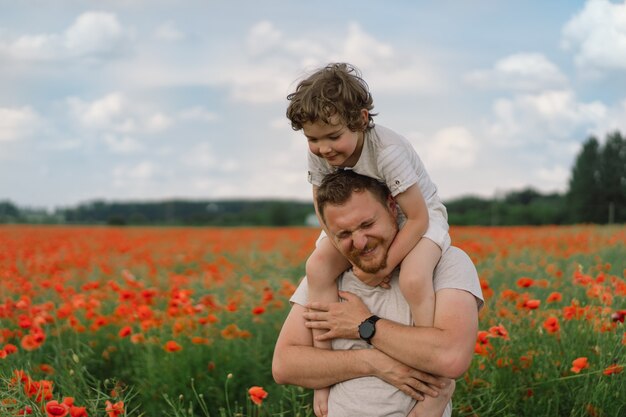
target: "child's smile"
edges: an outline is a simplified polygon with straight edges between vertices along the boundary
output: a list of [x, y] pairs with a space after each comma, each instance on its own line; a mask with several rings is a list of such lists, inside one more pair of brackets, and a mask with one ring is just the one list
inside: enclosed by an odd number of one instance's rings
[[330, 165], [338, 167], [351, 167], [355, 165], [361, 153], [364, 135], [362, 131], [353, 132], [344, 124], [339, 121], [337, 116], [333, 116], [330, 122], [338, 122], [330, 124], [321, 121], [317, 121], [313, 123], [307, 123], [303, 124], [303, 133], [307, 137], [310, 151], [317, 156], [325, 159]]

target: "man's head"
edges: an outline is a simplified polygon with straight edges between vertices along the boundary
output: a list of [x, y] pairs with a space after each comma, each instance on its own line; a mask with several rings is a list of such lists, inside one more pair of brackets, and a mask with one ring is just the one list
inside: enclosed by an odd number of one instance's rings
[[[386, 185], [372, 178], [361, 175], [349, 170], [341, 170], [326, 176], [317, 191], [316, 202], [320, 215], [328, 230], [329, 235], [340, 252], [354, 264], [364, 271], [374, 273], [386, 266], [387, 253], [398, 230], [396, 221], [397, 215], [396, 205]], [[378, 283], [367, 283], [375, 285]]]
[[[353, 132], [364, 131], [368, 126], [373, 124], [373, 118], [374, 114], [369, 112], [373, 109], [373, 100], [367, 84], [362, 78], [357, 68], [349, 64], [341, 63], [332, 63], [323, 68], [319, 69], [298, 84], [295, 91], [286, 97], [290, 102], [286, 114], [291, 123], [294, 130], [301, 130], [306, 123], [313, 123], [320, 122], [331, 125], [336, 124], [338, 120]], [[363, 119], [363, 109], [367, 116]]]

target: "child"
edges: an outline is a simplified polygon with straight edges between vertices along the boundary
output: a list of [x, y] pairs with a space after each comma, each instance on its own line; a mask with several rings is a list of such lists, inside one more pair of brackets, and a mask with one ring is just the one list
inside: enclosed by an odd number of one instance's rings
[[[325, 175], [339, 169], [351, 169], [358, 173], [375, 178], [386, 183], [404, 215], [404, 224], [391, 245], [385, 262], [374, 265], [352, 265], [334, 248], [336, 236], [326, 237], [325, 226], [315, 206], [316, 213], [324, 230], [306, 264], [306, 272], [309, 288], [309, 301], [333, 302], [338, 300], [336, 278], [351, 266], [359, 279], [370, 285], [385, 285], [386, 279], [400, 263], [400, 288], [410, 307], [415, 326], [433, 326], [435, 299], [432, 280], [434, 269], [443, 253], [450, 245], [446, 210], [439, 198], [437, 192], [416, 152], [407, 140], [389, 129], [373, 124], [373, 100], [366, 84], [355, 67], [345, 63], [334, 63], [321, 68], [299, 83], [295, 91], [287, 97], [290, 103], [286, 112], [294, 130], [302, 130], [308, 141], [308, 180], [313, 185], [314, 201], [317, 189]], [[356, 231], [348, 231], [367, 238], [363, 252], [376, 249], [376, 239], [367, 235], [367, 224]], [[314, 391], [315, 409], [325, 409], [329, 389]], [[314, 347], [331, 348], [330, 343], [314, 340]]]

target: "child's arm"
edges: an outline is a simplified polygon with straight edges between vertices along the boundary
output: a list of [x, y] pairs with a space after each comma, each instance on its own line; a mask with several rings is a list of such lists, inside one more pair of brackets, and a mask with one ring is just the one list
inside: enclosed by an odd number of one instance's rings
[[312, 186], [313, 197], [313, 201], [315, 213], [317, 217], [319, 223], [322, 228], [326, 233], [328, 236], [328, 231], [324, 222], [320, 214], [319, 209], [317, 203], [317, 194], [319, 187], [315, 185]]
[[[414, 184], [394, 198], [406, 216], [407, 217], [405, 225], [401, 228], [390, 246], [387, 259], [387, 267], [374, 275], [379, 278], [387, 276], [400, 264], [407, 255], [417, 244], [421, 238], [427, 231], [429, 222], [429, 216], [426, 204], [418, 185]], [[362, 270], [355, 271], [359, 277], [366, 275]]]

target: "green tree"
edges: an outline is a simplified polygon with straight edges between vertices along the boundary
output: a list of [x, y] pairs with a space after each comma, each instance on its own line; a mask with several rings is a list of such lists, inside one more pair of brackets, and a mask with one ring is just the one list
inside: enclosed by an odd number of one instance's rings
[[606, 204], [607, 214], [607, 220], [611, 222], [626, 222], [626, 141], [618, 131], [608, 135], [601, 154], [601, 170], [602, 188]]
[[576, 160], [569, 183], [569, 190], [567, 196], [569, 207], [570, 217], [573, 222], [594, 222], [598, 223], [605, 219], [604, 212], [602, 207], [601, 174], [600, 168], [601, 164], [600, 153], [600, 146], [598, 141], [595, 137], [591, 137], [584, 143], [583, 147]]
[[567, 198], [570, 221], [577, 222], [605, 223], [610, 222], [622, 223], [626, 221], [626, 140], [618, 131], [607, 135], [605, 143], [602, 147], [595, 137], [591, 137], [585, 142], [572, 170]]
[[10, 201], [6, 200], [7, 201], [0, 201], [0, 223], [6, 223], [18, 221], [21, 218], [19, 209]]

